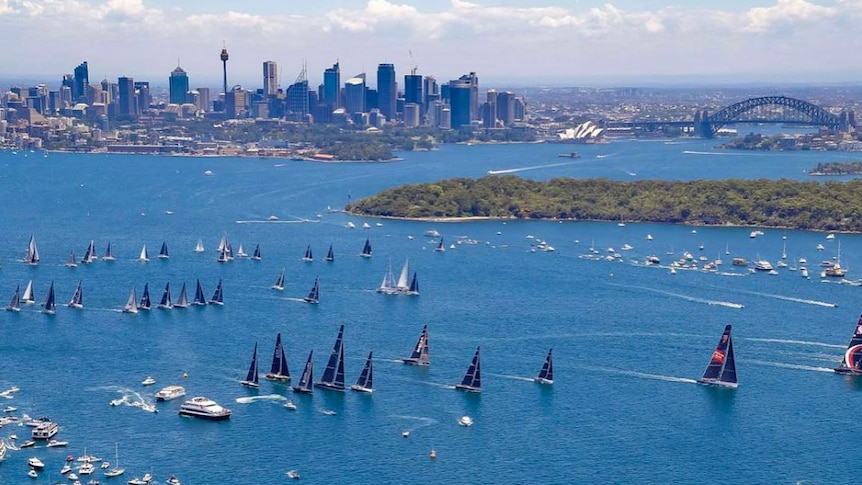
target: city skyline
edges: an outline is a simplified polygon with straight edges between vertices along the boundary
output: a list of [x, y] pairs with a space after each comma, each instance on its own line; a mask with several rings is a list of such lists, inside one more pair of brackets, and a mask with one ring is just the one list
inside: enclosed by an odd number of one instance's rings
[[[445, 79], [476, 70], [487, 85], [642, 83], [729, 82], [854, 82], [862, 79], [862, 69], [851, 62], [849, 54], [862, 46], [853, 28], [862, 18], [862, 4], [848, 0], [805, 0], [729, 1], [709, 8], [673, 5], [659, 0], [613, 2], [550, 0], [537, 7], [525, 0], [465, 1], [369, 0], [365, 2], [327, 0], [308, 5], [257, 2], [239, 7], [233, 2], [191, 0], [176, 8], [165, 0], [35, 0], [27, 2], [0, 0], [0, 23], [10, 38], [27, 38], [0, 67], [0, 78], [36, 80], [57, 84], [76, 62], [89, 61], [91, 82], [127, 76], [167, 86], [170, 73], [179, 64], [187, 73], [193, 86], [221, 85], [220, 49], [225, 45], [232, 55], [228, 64], [229, 84], [261, 88], [261, 64], [269, 59], [277, 63], [280, 88], [292, 84], [306, 62], [310, 86], [322, 83], [324, 70], [338, 61], [345, 79], [362, 72], [373, 73], [379, 64], [394, 64], [399, 77], [415, 68], [419, 74]], [[824, 35], [837, 42], [824, 47]]]

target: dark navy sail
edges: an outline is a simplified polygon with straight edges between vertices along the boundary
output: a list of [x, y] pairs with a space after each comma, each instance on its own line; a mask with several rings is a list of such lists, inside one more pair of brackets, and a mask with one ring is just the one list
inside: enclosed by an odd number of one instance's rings
[[94, 240], [91, 240], [85, 253], [83, 259], [82, 257], [81, 262], [85, 264], [89, 264], [95, 261], [97, 257], [96, 258], [95, 245]]
[[355, 384], [351, 388], [352, 390], [369, 393], [373, 392], [373, 352], [369, 352], [366, 362]]
[[157, 308], [166, 309], [170, 309], [173, 307], [171, 295], [170, 290], [170, 286], [169, 282], [167, 283], [160, 301]]
[[43, 305], [43, 313], [51, 315], [56, 313], [55, 299], [54, 284], [52, 280], [45, 301]]
[[197, 279], [196, 284], [195, 296], [191, 304], [195, 306], [202, 306], [207, 304], [206, 298], [201, 284], [199, 279]]
[[330, 262], [334, 261], [334, 254], [332, 245], [330, 244], [325, 260], [328, 262]]
[[275, 283], [271, 288], [277, 290], [281, 291], [284, 290], [284, 277], [285, 271], [286, 270], [282, 269]]
[[282, 342], [281, 332], [277, 336], [270, 372], [263, 376], [267, 379], [286, 381], [289, 381], [291, 378]]
[[313, 260], [313, 254], [310, 245], [308, 245], [302, 261], [308, 262], [312, 262]]
[[223, 305], [223, 282], [221, 277], [218, 282], [217, 286], [212, 297], [207, 303], [215, 305]]
[[372, 249], [370, 244], [370, 240], [367, 238], [364, 246], [361, 253], [360, 254], [361, 257], [370, 258], [372, 255]]
[[163, 241], [158, 257], [162, 259], [168, 259], [169, 257], [168, 249], [165, 241]]
[[538, 375], [534, 380], [539, 383], [546, 384], [553, 384], [554, 380], [553, 371], [553, 360], [552, 349], [549, 350], [543, 365]]
[[116, 259], [115, 258], [112, 251], [112, 245], [110, 241], [109, 241], [107, 245], [105, 253], [103, 257], [102, 258], [103, 261], [113, 261]]
[[408, 295], [419, 295], [419, 286], [418, 282], [417, 273], [415, 272], [414, 271], [410, 285], [407, 292]]
[[319, 303], [319, 278], [316, 278], [314, 284], [307, 297], [303, 299], [305, 302], [315, 304]]
[[315, 385], [322, 388], [341, 391], [345, 390], [344, 379], [344, 364], [343, 335], [344, 325], [340, 325], [336, 341], [334, 345], [327, 364], [320, 382], [316, 383]]
[[427, 325], [424, 325], [419, 338], [411, 354], [411, 356], [402, 360], [405, 364], [420, 365], [426, 366], [430, 364]]
[[67, 306], [74, 308], [82, 308], [83, 306], [82, 284], [82, 280], [80, 280], [73, 295]]
[[259, 379], [257, 359], [257, 352], [258, 346], [256, 341], [254, 349], [252, 360], [245, 380], [241, 381], [241, 384], [246, 387], [257, 388], [259, 387]]
[[151, 302], [148, 287], [148, 283], [145, 283], [143, 290], [142, 295], [139, 306], [139, 309], [144, 310], [151, 310]]
[[313, 393], [313, 349], [309, 354], [307, 361], [299, 382], [298, 385], [292, 388], [294, 392], [305, 393]]
[[862, 374], [862, 316], [860, 316], [855, 328], [854, 333], [842, 359], [838, 367], [833, 370], [840, 374]]
[[731, 325], [726, 325], [725, 329], [718, 344], [713, 353], [709, 363], [701, 379], [697, 383], [716, 386], [735, 388], [738, 384], [737, 380], [731, 334]]
[[260, 260], [262, 259], [261, 255], [260, 246], [261, 245], [257, 244], [253, 253], [252, 259], [255, 260]]
[[6, 310], [16, 312], [20, 311], [20, 286], [21, 285], [17, 286], [14, 294], [10, 303], [6, 308]]
[[461, 383], [455, 386], [455, 389], [472, 392], [481, 392], [481, 380], [480, 357], [480, 349], [478, 346], [470, 365], [461, 382]]

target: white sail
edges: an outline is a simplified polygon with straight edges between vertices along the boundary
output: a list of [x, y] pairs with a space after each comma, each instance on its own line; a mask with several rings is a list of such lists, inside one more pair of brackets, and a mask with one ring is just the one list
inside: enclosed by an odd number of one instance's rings
[[133, 287], [130, 293], [129, 298], [123, 308], [123, 313], [138, 313], [138, 307], [137, 302], [136, 291], [134, 287]]
[[144, 244], [141, 251], [139, 258], [139, 261], [144, 262], [145, 262], [149, 261], [146, 245]]
[[408, 291], [410, 282], [409, 278], [410, 274], [409, 269], [409, 260], [405, 260], [405, 263], [402, 269], [396, 284], [396, 289], [399, 291]]
[[197, 243], [195, 247], [194, 252], [196, 252], [201, 253], [199, 252], [204, 252], [204, 247], [201, 239], [198, 239]]

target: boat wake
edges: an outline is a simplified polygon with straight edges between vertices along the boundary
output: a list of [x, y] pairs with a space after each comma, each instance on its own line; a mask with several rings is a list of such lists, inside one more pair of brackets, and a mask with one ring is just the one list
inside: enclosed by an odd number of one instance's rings
[[603, 159], [611, 157], [617, 154], [613, 153], [610, 153], [612, 154], [599, 154], [594, 157], [598, 159]]
[[238, 224], [290, 224], [313, 223], [318, 223], [318, 220], [308, 219], [304, 219], [290, 220], [236, 220], [235, 223]]
[[629, 376], [646, 379], [661, 380], [661, 381], [683, 383], [698, 384], [695, 379], [645, 373], [634, 371], [630, 371], [612, 368], [600, 367], [584, 367], [587, 369]]
[[126, 406], [139, 408], [147, 412], [156, 413], [158, 412], [153, 401], [145, 397], [140, 393], [132, 389], [114, 386], [99, 388], [97, 389], [103, 389], [112, 390], [122, 395], [122, 397], [115, 399], [110, 402], [110, 406]]
[[7, 449], [13, 451], [18, 451], [19, 449], [16, 445], [15, 447], [14, 441], [5, 439], [2, 439]]
[[14, 386], [1, 392], [0, 393], [0, 397], [2, 397], [8, 399], [12, 399], [14, 398], [14, 394], [21, 390], [17, 387]]
[[728, 307], [729, 308], [740, 309], [745, 308], [743, 304], [727, 301], [713, 300], [696, 297], [660, 290], [657, 289], [631, 285], [610, 284], [614, 286], [634, 288], [683, 299], [689, 301], [699, 303], [703, 303], [708, 305]]
[[793, 297], [773, 294], [757, 292], [744, 292], [749, 294], [768, 297], [781, 300], [794, 302], [826, 307], [837, 308], [838, 306], [837, 304], [816, 300], [812, 300]]
[[271, 395], [241, 397], [234, 400], [238, 403], [243, 404], [249, 404], [258, 401], [285, 401], [289, 399], [279, 394], [269, 394]]
[[502, 374], [496, 374], [490, 373], [487, 375], [515, 380], [529, 382], [533, 382], [534, 380], [533, 378], [529, 378], [521, 376], [508, 375]]
[[572, 165], [579, 162], [561, 162], [563, 163], [558, 163], [535, 166], [522, 167], [518, 168], [505, 169], [495, 170], [490, 170], [486, 173], [489, 175], [495, 175], [502, 174], [515, 173], [525, 171], [563, 166]]
[[804, 370], [817, 372], [832, 373], [835, 371], [831, 368], [801, 365], [767, 361], [745, 359], [742, 362], [766, 366], [799, 370]]
[[405, 429], [405, 431], [412, 432], [420, 428], [430, 426], [438, 423], [438, 421], [432, 418], [426, 417], [417, 416], [401, 415], [393, 415], [390, 417], [394, 418], [413, 421], [418, 421], [419, 423]]
[[798, 345], [818, 346], [819, 347], [834, 348], [843, 349], [847, 346], [825, 343], [821, 342], [780, 339], [756, 338], [743, 338], [743, 340], [762, 342], [771, 343], [778, 343]]
[[734, 156], [738, 153], [713, 152], [701, 151], [685, 150], [681, 153], [689, 155], [705, 155], [728, 156]]

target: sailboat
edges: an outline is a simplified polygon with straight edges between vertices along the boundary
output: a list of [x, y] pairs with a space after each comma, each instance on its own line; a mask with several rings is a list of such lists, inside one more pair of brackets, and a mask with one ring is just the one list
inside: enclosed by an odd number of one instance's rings
[[333, 262], [334, 260], [334, 254], [332, 245], [330, 244], [327, 254], [325, 258], [325, 261], [329, 262]]
[[45, 301], [43, 304], [43, 313], [53, 315], [56, 313], [55, 299], [54, 288], [54, 282], [52, 281], [49, 288]]
[[80, 260], [84, 264], [90, 264], [97, 259], [94, 240], [91, 240], [86, 251], [85, 252], [84, 257]]
[[284, 289], [284, 279], [285, 271], [283, 267], [274, 285], [271, 286], [271, 288], [276, 290], [283, 291]]
[[252, 259], [258, 261], [262, 259], [261, 254], [260, 248], [259, 244], [256, 244], [256, 246], [252, 256]]
[[78, 309], [83, 308], [82, 291], [82, 280], [80, 280], [73, 295], [67, 306]]
[[725, 328], [720, 340], [713, 353], [710, 361], [702, 377], [697, 382], [701, 384], [719, 387], [736, 388], [738, 385], [731, 334], [731, 326], [729, 323]]
[[313, 350], [310, 352], [298, 385], [293, 387], [292, 390], [299, 393], [313, 393]]
[[114, 445], [116, 446], [115, 456], [114, 467], [104, 473], [107, 478], [119, 476], [123, 474], [125, 470], [119, 466], [118, 453], [118, 445]]
[[207, 301], [199, 279], [197, 279], [196, 283], [196, 287], [194, 299], [192, 300], [191, 305], [196, 306], [203, 306], [207, 304]]
[[259, 389], [259, 380], [257, 358], [257, 350], [258, 346], [256, 341], [255, 345], [251, 363], [245, 380], [241, 381], [241, 385], [252, 388]]
[[841, 244], [839, 239], [838, 245], [837, 256], [836, 261], [830, 266], [824, 269], [823, 273], [829, 277], [842, 277], [846, 276], [847, 270], [841, 266], [840, 262], [841, 252]]
[[158, 256], [158, 258], [163, 259], [168, 259], [169, 257], [168, 249], [166, 243], [166, 241], [163, 241]]
[[315, 281], [308, 295], [303, 299], [306, 303], [310, 303], [315, 304], [319, 303], [319, 276]]
[[204, 246], [201, 239], [198, 239], [198, 240], [194, 249], [194, 252], [199, 253], [204, 252]]
[[436, 248], [435, 249], [436, 252], [444, 252], [446, 249], [444, 243], [444, 238], [443, 240], [442, 236]]
[[229, 245], [229, 243], [226, 235], [227, 234], [223, 235], [216, 249], [217, 252], [221, 252], [226, 251]]
[[553, 372], [553, 360], [552, 349], [549, 350], [543, 365], [538, 375], [534, 380], [535, 382], [543, 384], [547, 384], [552, 385], [554, 381]]
[[409, 258], [405, 262], [395, 286], [396, 291], [402, 293], [406, 293], [409, 289], [410, 278], [409, 267]]
[[208, 302], [209, 304], [218, 305], [220, 306], [224, 304], [223, 299], [223, 283], [221, 278], [220, 278], [212, 297]]
[[409, 288], [406, 292], [407, 295], [415, 296], [419, 295], [419, 286], [418, 282], [417, 273], [414, 271]]
[[7, 311], [20, 312], [20, 286], [16, 286], [16, 289], [13, 295], [12, 299], [9, 304], [6, 308]]
[[352, 390], [361, 392], [372, 393], [373, 391], [373, 365], [372, 358], [373, 352], [369, 352], [366, 362], [355, 384], [351, 386]]
[[23, 294], [21, 298], [21, 302], [28, 304], [35, 304], [35, 299], [33, 287], [32, 280], [29, 280], [26, 286]]
[[850, 375], [857, 375], [862, 374], [862, 315], [858, 320], [852, 337], [839, 366], [833, 369], [835, 373]]
[[236, 254], [238, 258], [248, 258], [248, 256], [246, 252], [245, 252], [242, 244], [241, 243]]
[[186, 287], [186, 283], [183, 283], [177, 302], [173, 306], [176, 308], [186, 308], [190, 305], [187, 297]]
[[145, 243], [142, 247], [139, 258], [137, 259], [141, 262], [148, 262], [149, 260], [147, 251]]
[[315, 383], [315, 387], [319, 387], [332, 390], [341, 391], [345, 391], [344, 376], [344, 362], [343, 335], [344, 325], [342, 324], [339, 329], [337, 337], [325, 369], [320, 382]]
[[218, 262], [223, 263], [230, 261], [227, 250], [226, 249], [222, 249], [217, 260]]
[[378, 293], [392, 294], [396, 293], [396, 282], [392, 268], [391, 261], [390, 261], [381, 283], [377, 290]]
[[136, 291], [134, 287], [131, 290], [129, 297], [126, 303], [122, 309], [123, 313], [131, 313], [135, 314], [138, 313], [138, 309]]
[[38, 251], [35, 240], [35, 236], [31, 236], [25, 256], [24, 261], [29, 265], [38, 265], [40, 261], [40, 257]]
[[269, 373], [265, 374], [266, 379], [282, 381], [289, 381], [291, 378], [282, 342], [281, 333], [278, 332], [272, 360], [271, 369]]
[[142, 296], [139, 305], [139, 310], [151, 310], [151, 302], [148, 287], [148, 283], [145, 283], [143, 290]]
[[302, 261], [307, 262], [312, 262], [313, 260], [313, 256], [312, 251], [310, 245], [308, 245], [305, 253], [302, 259]]
[[157, 308], [164, 309], [170, 309], [173, 307], [170, 290], [170, 284], [171, 283], [167, 282], [162, 296]]
[[113, 261], [116, 259], [115, 258], [112, 251], [112, 245], [110, 241], [109, 241], [107, 245], [106, 250], [103, 257], [102, 258], [103, 261]]
[[429, 347], [427, 325], [424, 325], [422, 331], [418, 340], [412, 351], [411, 356], [401, 360], [406, 364], [426, 366], [430, 365], [429, 354]]
[[480, 347], [477, 347], [476, 351], [470, 364], [460, 384], [456, 385], [454, 389], [470, 392], [481, 392], [480, 352]]
[[372, 249], [370, 244], [370, 240], [367, 238], [364, 246], [360, 254], [361, 257], [367, 258], [371, 258], [372, 256]]
[[77, 267], [77, 263], [76, 258], [74, 252], [70, 252], [70, 254], [64, 266], [70, 268], [75, 268]]

